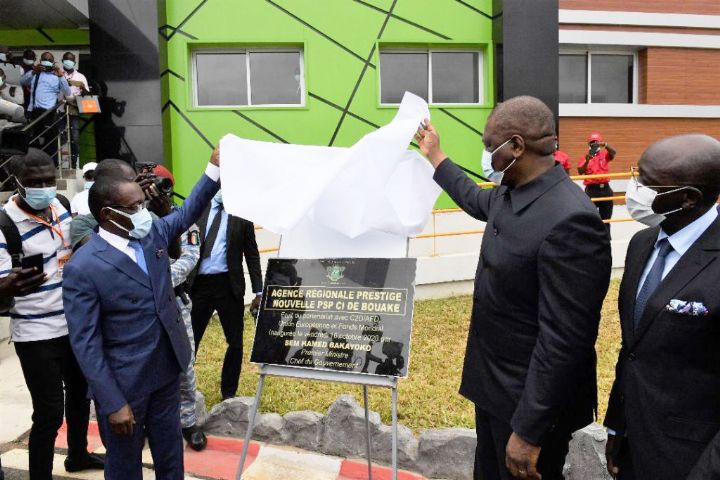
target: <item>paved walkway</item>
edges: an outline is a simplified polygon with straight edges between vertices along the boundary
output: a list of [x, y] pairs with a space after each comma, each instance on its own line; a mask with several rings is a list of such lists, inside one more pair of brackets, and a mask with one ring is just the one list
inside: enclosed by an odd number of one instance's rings
[[[243, 480], [359, 480], [368, 478], [367, 465], [363, 460], [351, 460], [328, 456], [289, 447], [276, 446], [252, 442], [243, 475]], [[186, 479], [223, 479], [234, 480], [243, 444], [242, 440], [209, 436], [207, 449], [202, 452], [196, 452], [188, 448], [185, 452], [185, 463]], [[28, 470], [28, 455], [25, 439], [5, 446], [5, 452], [1, 455], [3, 468], [10, 474], [8, 480], [26, 478], [20, 474]], [[67, 445], [64, 425], [56, 443], [56, 451], [54, 463], [54, 473], [64, 479], [103, 480], [103, 474], [99, 471], [72, 473], [65, 473], [63, 465]], [[88, 436], [89, 450], [103, 455], [104, 449], [100, 440], [96, 423], [92, 422]], [[152, 460], [149, 450], [143, 451], [144, 479], [153, 479]], [[373, 476], [374, 480], [388, 480], [392, 478], [391, 469], [381, 466], [373, 466]], [[424, 480], [422, 476], [406, 472], [400, 472], [398, 480]]]
[[[351, 460], [328, 456], [289, 447], [276, 446], [252, 442], [243, 475], [243, 480], [363, 480], [368, 478], [367, 465], [363, 460]], [[0, 449], [3, 468], [6, 474], [6, 480], [26, 480], [28, 466], [27, 433], [30, 428], [32, 410], [30, 397], [25, 386], [20, 366], [13, 347], [5, 340], [0, 345], [0, 436]], [[243, 444], [242, 440], [209, 436], [207, 449], [202, 452], [185, 449], [185, 461], [186, 479], [223, 479], [234, 480]], [[82, 479], [87, 480], [103, 480], [103, 473], [99, 471], [74, 473], [66, 473], [63, 466], [67, 446], [64, 425], [56, 443], [54, 470], [56, 480]], [[100, 454], [104, 453], [96, 424], [92, 421], [88, 436], [89, 450]], [[373, 466], [373, 480], [392, 480], [391, 469], [379, 466]], [[144, 453], [144, 479], [154, 479], [151, 454], [147, 449]], [[398, 480], [424, 480], [421, 476], [407, 472], [400, 472]]]

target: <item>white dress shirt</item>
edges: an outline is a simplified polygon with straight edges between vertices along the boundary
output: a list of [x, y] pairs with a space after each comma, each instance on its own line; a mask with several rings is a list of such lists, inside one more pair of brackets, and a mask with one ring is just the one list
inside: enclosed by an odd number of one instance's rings
[[126, 255], [135, 263], [137, 264], [137, 260], [135, 250], [129, 246], [130, 239], [126, 238], [110, 232], [100, 227], [98, 233], [98, 235], [110, 244], [110, 245]]
[[664, 279], [680, 259], [716, 219], [718, 216], [718, 209], [714, 206], [703, 215], [687, 226], [670, 236], [661, 229], [659, 233], [655, 246], [651, 255], [647, 262], [639, 283], [637, 289], [636, 295], [639, 294], [641, 288], [652, 266], [657, 258], [659, 251], [657, 245], [660, 240], [667, 238], [673, 249], [667, 256], [665, 262], [665, 266], [662, 277]]

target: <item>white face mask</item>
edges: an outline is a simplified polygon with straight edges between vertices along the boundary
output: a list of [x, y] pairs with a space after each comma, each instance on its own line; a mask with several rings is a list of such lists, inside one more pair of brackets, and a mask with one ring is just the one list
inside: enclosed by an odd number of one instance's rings
[[7, 61], [7, 57], [5, 53], [0, 53], [0, 61], [5, 62]]
[[679, 212], [683, 208], [679, 208], [663, 213], [657, 213], [651, 208], [654, 202], [656, 197], [679, 191], [687, 187], [679, 187], [669, 191], [660, 193], [635, 181], [632, 180], [628, 182], [626, 194], [626, 205], [631, 216], [635, 220], [648, 226], [652, 227], [660, 225], [669, 215]]
[[484, 149], [481, 162], [484, 176], [499, 186], [501, 183], [505, 173], [509, 168], [513, 166], [517, 159], [516, 157], [508, 166], [501, 171], [496, 171], [492, 165], [492, 158], [494, 154], [512, 140], [512, 137], [491, 152]]

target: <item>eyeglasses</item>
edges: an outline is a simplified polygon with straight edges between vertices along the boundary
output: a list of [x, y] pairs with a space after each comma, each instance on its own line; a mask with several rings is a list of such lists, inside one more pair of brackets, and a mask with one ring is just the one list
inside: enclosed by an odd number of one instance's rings
[[144, 203], [141, 203], [130, 207], [121, 205], [112, 205], [107, 207], [115, 210], [119, 210], [122, 212], [126, 212], [132, 214], [137, 213], [142, 210], [143, 206], [144, 208]]
[[[630, 172], [632, 181], [634, 181], [636, 188], [646, 188], [651, 189], [657, 191], [657, 189], [668, 189], [695, 188], [697, 187], [686, 185], [645, 185], [639, 182], [638, 178], [640, 174], [639, 168], [635, 166], [630, 166]], [[669, 193], [668, 191], [663, 193]]]

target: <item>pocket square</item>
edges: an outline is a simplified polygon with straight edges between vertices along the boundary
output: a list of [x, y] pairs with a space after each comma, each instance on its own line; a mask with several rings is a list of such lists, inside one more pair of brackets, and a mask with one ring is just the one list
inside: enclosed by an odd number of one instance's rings
[[687, 301], [676, 299], [672, 299], [666, 307], [667, 311], [683, 315], [692, 316], [704, 316], [708, 315], [709, 311], [702, 302]]

